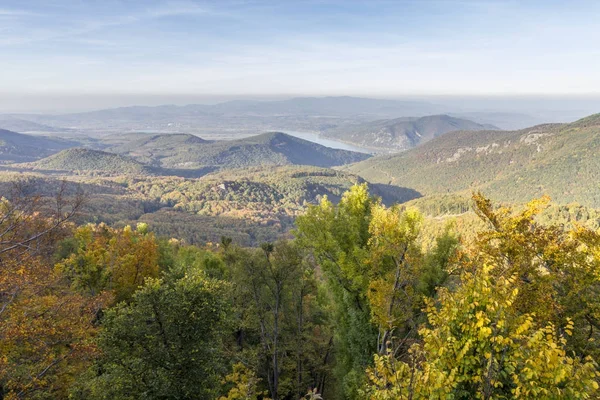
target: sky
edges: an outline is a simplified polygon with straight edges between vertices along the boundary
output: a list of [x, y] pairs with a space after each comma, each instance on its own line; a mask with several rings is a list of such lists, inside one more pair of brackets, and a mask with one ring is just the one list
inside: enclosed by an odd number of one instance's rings
[[600, 94], [600, 1], [501, 0], [303, 0], [218, 0], [0, 0], [0, 109], [50, 108], [63, 99], [91, 107], [120, 102], [138, 103], [155, 102], [256, 97], [272, 98], [296, 95], [352, 95], [376, 97], [429, 96], [435, 95], [476, 96], [552, 95], [593, 96]]

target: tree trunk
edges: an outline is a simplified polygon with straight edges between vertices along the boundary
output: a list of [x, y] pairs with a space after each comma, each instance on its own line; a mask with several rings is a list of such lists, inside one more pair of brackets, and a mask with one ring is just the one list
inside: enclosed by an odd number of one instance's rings
[[278, 351], [279, 327], [279, 313], [281, 293], [281, 285], [279, 281], [276, 286], [276, 294], [274, 312], [273, 343], [272, 359], [273, 369], [273, 391], [272, 396], [273, 400], [279, 400], [278, 391], [279, 368]]

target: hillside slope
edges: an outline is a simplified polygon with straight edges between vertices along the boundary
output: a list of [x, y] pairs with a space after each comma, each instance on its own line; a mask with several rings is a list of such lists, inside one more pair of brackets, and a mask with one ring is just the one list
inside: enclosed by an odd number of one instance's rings
[[407, 117], [388, 120], [382, 120], [364, 123], [354, 126], [343, 127], [325, 131], [323, 135], [366, 147], [380, 149], [387, 151], [400, 151], [410, 149], [448, 132], [462, 130], [472, 131], [488, 129], [499, 129], [494, 126], [481, 124], [465, 119], [457, 118], [446, 115], [432, 115], [419, 118]]
[[517, 131], [502, 131], [456, 132], [439, 137], [422, 146], [402, 154], [376, 157], [349, 167], [350, 171], [358, 174], [368, 180], [413, 188], [423, 194], [444, 193], [465, 190], [482, 190], [495, 199], [520, 202], [546, 194], [561, 204], [576, 201], [589, 206], [600, 207], [600, 113], [569, 124], [548, 124]]
[[239, 168], [266, 165], [309, 165], [323, 167], [331, 167], [361, 161], [371, 156], [366, 154], [330, 148], [279, 132], [271, 132], [239, 140], [210, 142], [191, 135], [178, 134], [174, 135], [155, 135], [109, 149], [115, 152], [133, 157], [141, 161], [166, 168], [180, 168], [194, 169], [206, 167], [229, 168]]
[[115, 146], [109, 148], [108, 151], [120, 154], [125, 154], [140, 161], [157, 165], [161, 165], [161, 160], [168, 157], [193, 158], [193, 154], [202, 152], [203, 145], [210, 143], [194, 135], [184, 134], [160, 134], [156, 135], [145, 135], [140, 138]]
[[7, 130], [0, 129], [0, 162], [27, 162], [39, 159], [50, 155], [71, 147], [78, 146], [77, 142], [65, 140], [57, 138], [51, 138], [43, 136], [38, 136], [22, 134]]
[[149, 167], [135, 160], [125, 156], [120, 155], [97, 150], [78, 148], [74, 148], [61, 151], [58, 153], [34, 162], [27, 164], [22, 164], [22, 166], [40, 170], [71, 171], [81, 171], [98, 172], [118, 174], [147, 174], [152, 172]]
[[[128, 186], [128, 190], [138, 198], [152, 199], [169, 206], [142, 216], [140, 220], [149, 223], [153, 230], [161, 235], [181, 237], [192, 242], [204, 240], [217, 241], [223, 233], [223, 227], [240, 242], [256, 244], [266, 240], [273, 240], [289, 231], [293, 226], [295, 217], [303, 213], [308, 205], [316, 203], [325, 196], [336, 203], [353, 184], [363, 181], [358, 176], [341, 171], [309, 166], [286, 165], [225, 170], [206, 175], [199, 179], [185, 179], [173, 177], [156, 177], [137, 179]], [[407, 189], [375, 184], [370, 186], [371, 192], [381, 197], [388, 204], [407, 201], [419, 197], [418, 193]], [[205, 223], [193, 223], [199, 218], [220, 218], [212, 226]]]
[[[218, 242], [222, 236], [230, 236], [238, 243], [246, 245], [257, 245], [263, 242], [276, 240], [293, 228], [295, 217], [303, 213], [308, 205], [316, 203], [325, 196], [336, 203], [353, 184], [364, 181], [359, 177], [342, 171], [316, 167], [287, 165], [283, 166], [270, 166], [218, 171], [199, 178], [190, 179], [177, 176], [160, 176], [149, 174], [95, 173], [93, 177], [88, 173], [58, 173], [50, 175], [45, 170], [15, 171], [0, 171], [0, 193], [9, 188], [16, 179], [25, 179], [41, 196], [53, 196], [63, 179], [68, 183], [66, 195], [72, 195], [82, 188], [87, 198], [85, 205], [77, 217], [77, 223], [93, 221], [121, 225], [147, 222], [153, 231], [162, 236], [183, 239], [190, 243]], [[386, 204], [399, 203], [418, 198], [419, 194], [412, 190], [378, 184], [369, 185], [371, 193], [380, 196]], [[68, 152], [71, 161], [77, 161], [70, 156], [80, 152], [74, 150]], [[51, 164], [56, 167], [63, 167], [57, 163]]]
[[68, 131], [68, 129], [60, 128], [52, 126], [37, 123], [20, 118], [8, 115], [0, 115], [0, 129], [8, 130], [18, 132], [55, 132]]

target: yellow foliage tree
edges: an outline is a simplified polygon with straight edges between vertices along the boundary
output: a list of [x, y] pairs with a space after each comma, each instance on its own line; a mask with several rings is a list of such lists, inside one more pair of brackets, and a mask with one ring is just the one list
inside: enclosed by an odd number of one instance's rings
[[[371, 220], [369, 226], [370, 237], [368, 242], [370, 251], [367, 262], [370, 267], [369, 274], [371, 278], [367, 294], [371, 308], [373, 319], [380, 331], [378, 347], [378, 352], [384, 355], [387, 344], [393, 339], [394, 334], [401, 334], [404, 338], [407, 332], [417, 328], [417, 321], [414, 314], [422, 303], [421, 294], [417, 291], [422, 263], [421, 255], [416, 242], [423, 216], [416, 210], [410, 209], [403, 212], [397, 206], [388, 208], [381, 204], [375, 204], [371, 211]], [[400, 328], [405, 332], [397, 332]]]
[[234, 364], [232, 373], [226, 376], [222, 383], [232, 385], [227, 395], [228, 396], [222, 396], [217, 400], [255, 400], [259, 399], [266, 400], [271, 400], [266, 397], [266, 391], [261, 391], [259, 388], [260, 378], [257, 377], [253, 370], [240, 363]]
[[415, 399], [495, 399], [519, 398], [536, 399], [592, 398], [598, 391], [596, 364], [589, 357], [583, 360], [568, 354], [565, 349], [568, 337], [573, 333], [573, 321], [568, 321], [563, 334], [559, 336], [554, 325], [550, 324], [540, 328], [534, 321], [535, 315], [518, 315], [514, 305], [518, 294], [515, 284], [516, 277], [493, 277], [493, 268], [485, 266], [476, 273], [463, 272], [462, 285], [454, 292], [447, 289], [440, 290], [438, 301], [428, 301], [427, 311], [430, 325], [419, 330], [424, 343], [412, 347], [407, 361], [397, 360], [390, 354], [375, 356], [375, 366], [367, 370], [370, 382], [365, 391], [365, 397], [372, 400]]
[[566, 318], [570, 318], [574, 324], [573, 336], [567, 346], [581, 357], [590, 355], [597, 359], [600, 355], [600, 349], [592, 343], [600, 339], [600, 255], [600, 233], [580, 226], [570, 230], [561, 225], [543, 224], [538, 222], [539, 213], [550, 205], [548, 197], [533, 200], [518, 212], [506, 207], [495, 208], [490, 201], [480, 194], [474, 194], [473, 199], [477, 213], [490, 229], [478, 234], [476, 242], [463, 254], [469, 262], [468, 268], [473, 270], [484, 264], [495, 265], [494, 273], [498, 276], [515, 276], [514, 286], [520, 290], [515, 300], [515, 308], [522, 314], [535, 314], [538, 321], [548, 321], [559, 327], [565, 323]]
[[97, 330], [94, 322], [98, 311], [107, 303], [108, 297], [102, 292], [97, 296], [86, 296], [73, 291], [63, 275], [53, 269], [52, 256], [57, 242], [72, 232], [68, 221], [81, 205], [82, 199], [78, 194], [70, 198], [66, 196], [66, 185], [61, 185], [54, 199], [31, 195], [19, 181], [9, 195], [10, 201], [0, 198], [0, 397], [4, 399], [43, 398], [67, 398], [69, 387], [81, 372], [86, 370], [97, 349], [92, 340]]
[[57, 269], [67, 274], [71, 279], [75, 287], [89, 292], [93, 294], [106, 290], [114, 291], [116, 301], [128, 300], [137, 289], [143, 284], [145, 279], [149, 277], [157, 277], [159, 269], [158, 264], [159, 255], [158, 244], [153, 234], [147, 232], [147, 226], [141, 225], [135, 230], [128, 226], [122, 229], [115, 229], [102, 224], [81, 226], [75, 233], [76, 247], [74, 252], [57, 264]]

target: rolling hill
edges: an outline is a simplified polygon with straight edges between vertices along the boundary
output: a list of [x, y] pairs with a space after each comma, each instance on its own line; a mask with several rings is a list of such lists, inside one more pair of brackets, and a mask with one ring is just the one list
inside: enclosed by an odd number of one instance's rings
[[172, 157], [181, 157], [185, 158], [185, 153], [189, 153], [202, 152], [202, 148], [209, 142], [193, 135], [185, 134], [172, 134], [150, 135], [146, 134], [140, 138], [109, 148], [111, 152], [122, 154], [126, 154], [142, 162], [161, 165], [161, 159]]
[[[148, 177], [141, 179], [130, 179], [126, 189], [132, 198], [156, 201], [160, 208], [139, 216], [139, 221], [147, 222], [155, 232], [163, 236], [184, 238], [189, 242], [218, 241], [223, 234], [230, 235], [241, 243], [256, 244], [266, 240], [272, 241], [289, 231], [292, 227], [296, 216], [304, 212], [308, 204], [316, 204], [324, 195], [336, 203], [343, 193], [355, 183], [364, 181], [359, 177], [346, 172], [310, 166], [287, 165], [283, 166], [252, 167], [214, 172], [197, 179], [184, 179], [177, 177]], [[370, 185], [371, 192], [379, 196], [388, 204], [403, 202], [420, 197], [418, 193], [413, 190], [379, 184]], [[124, 196], [115, 196], [115, 202], [124, 200]]]
[[27, 135], [7, 130], [0, 129], [0, 162], [27, 162], [37, 160], [71, 147], [77, 146], [79, 143], [58, 138], [53, 138], [42, 136]]
[[[159, 135], [159, 133], [153, 132], [146, 132], [141, 131], [137, 132], [122, 132], [114, 133], [107, 135], [97, 139], [105, 148], [115, 147], [123, 145], [137, 140], [148, 139], [153, 137]], [[168, 133], [171, 134], [176, 134], [174, 133]]]
[[556, 201], [564, 204], [576, 201], [587, 206], [600, 207], [600, 113], [569, 124], [547, 124], [517, 131], [458, 131], [438, 137], [419, 147], [401, 154], [377, 157], [349, 166], [348, 170], [372, 181], [412, 188], [426, 195], [459, 191], [480, 190], [495, 199], [504, 201], [521, 202], [547, 194]]
[[361, 161], [371, 156], [367, 154], [329, 148], [318, 144], [278, 132], [271, 132], [243, 139], [230, 141], [206, 141], [193, 135], [175, 134], [157, 135], [143, 138], [111, 148], [110, 151], [131, 156], [141, 161], [165, 168], [194, 169], [206, 167], [227, 168], [239, 168], [266, 165], [309, 165], [323, 167], [331, 167]]
[[481, 124], [465, 119], [457, 118], [446, 115], [433, 115], [418, 118], [414, 117], [407, 117], [369, 122], [353, 126], [342, 127], [324, 131], [325, 136], [356, 144], [360, 146], [388, 151], [400, 151], [409, 149], [451, 131], [466, 130], [470, 131], [488, 129], [499, 129], [494, 126]]
[[82, 148], [72, 148], [31, 163], [19, 165], [37, 170], [56, 171], [75, 171], [96, 172], [114, 174], [141, 174], [143, 175], [152, 173], [151, 168], [129, 157], [97, 150], [86, 149]]
[[[77, 218], [77, 223], [102, 222], [119, 225], [147, 222], [153, 231], [162, 236], [185, 239], [189, 243], [201, 243], [218, 241], [222, 235], [233, 237], [238, 243], [246, 245], [257, 245], [265, 241], [273, 241], [288, 233], [292, 227], [296, 216], [304, 212], [308, 204], [316, 204], [324, 196], [335, 202], [355, 183], [364, 181], [359, 177], [343, 171], [309, 166], [288, 165], [259, 167], [219, 171], [192, 179], [173, 176], [146, 174], [97, 173], [92, 176], [86, 173], [60, 171], [56, 174], [47, 174], [45, 170], [37, 170], [0, 172], [0, 193], [18, 179], [24, 180], [42, 196], [53, 196], [62, 179], [67, 181], [68, 196], [82, 189], [87, 196], [86, 204]], [[91, 164], [94, 155], [108, 161], [113, 156], [87, 150], [84, 156], [77, 148], [56, 155], [42, 164], [44, 168], [65, 167], [64, 163]], [[418, 198], [419, 194], [413, 190], [381, 184], [374, 184], [369, 186], [371, 193], [380, 196], [386, 204], [398, 203]], [[125, 169], [130, 163], [126, 162], [120, 166]], [[78, 160], [83, 157], [85, 162]]]
[[[504, 130], [517, 130], [541, 124], [551, 122], [543, 117], [535, 116], [517, 112], [504, 112], [498, 111], [494, 112], [476, 111], [471, 112], [449, 113], [451, 117], [461, 118], [473, 121], [485, 125], [492, 125]], [[558, 122], [570, 121], [569, 118]]]
[[69, 130], [61, 128], [37, 123], [20, 118], [8, 115], [0, 115], [0, 129], [22, 132], [62, 132]]

